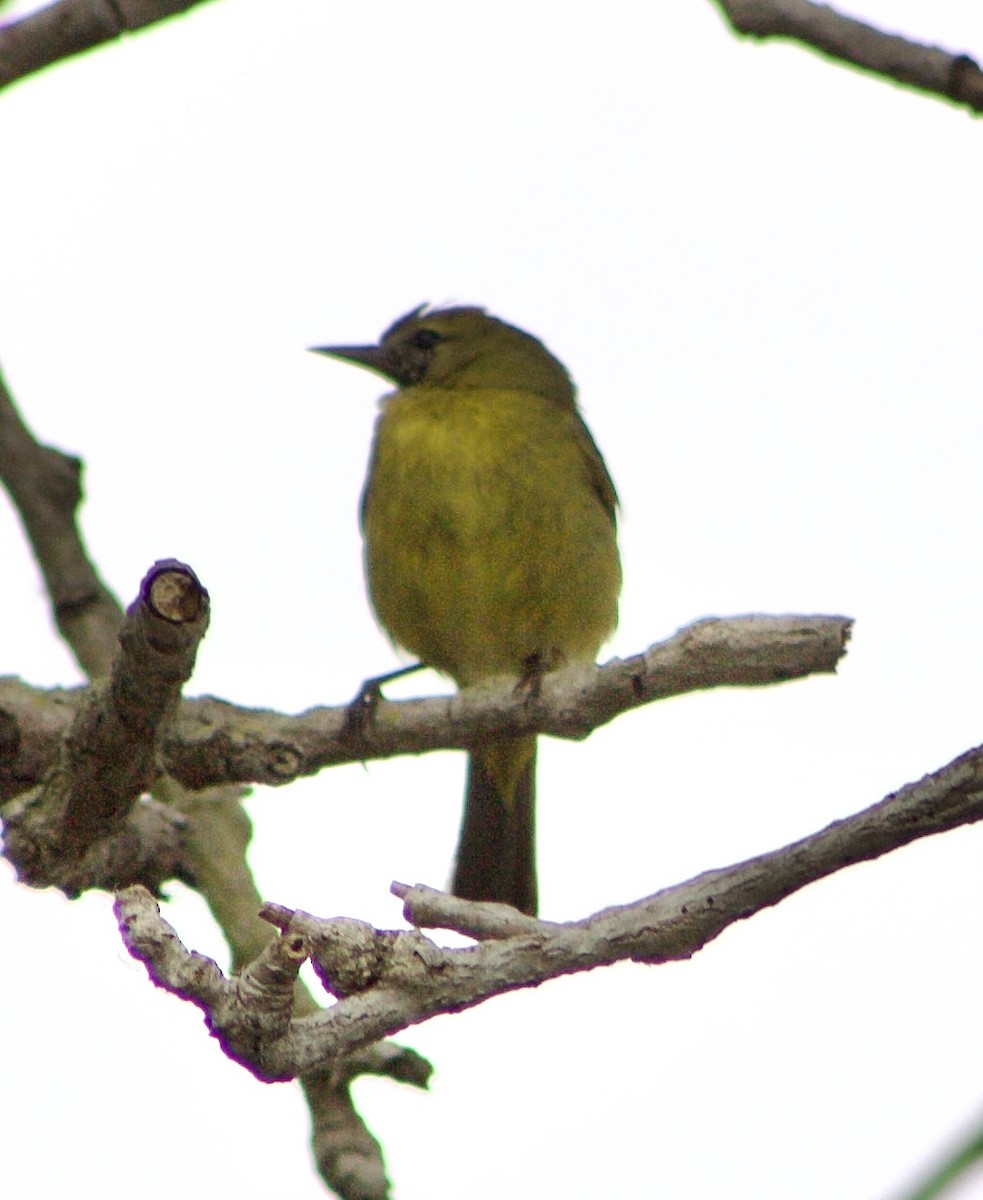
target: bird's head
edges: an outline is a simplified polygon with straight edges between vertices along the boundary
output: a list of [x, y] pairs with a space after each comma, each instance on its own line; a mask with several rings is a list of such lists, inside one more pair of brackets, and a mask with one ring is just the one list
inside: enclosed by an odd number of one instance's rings
[[397, 320], [376, 345], [314, 347], [314, 351], [366, 367], [402, 387], [425, 385], [454, 389], [477, 388], [520, 390], [537, 393], [566, 408], [575, 404], [575, 389], [564, 367], [537, 339], [473, 306], [431, 310], [425, 304]]

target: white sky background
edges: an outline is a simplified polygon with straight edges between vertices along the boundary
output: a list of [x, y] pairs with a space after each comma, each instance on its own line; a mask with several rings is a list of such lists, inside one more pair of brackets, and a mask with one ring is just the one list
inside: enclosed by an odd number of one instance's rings
[[[980, 480], [982, 126], [957, 109], [826, 62], [796, 47], [736, 42], [709, 3], [331, 2], [215, 4], [32, 78], [0, 97], [4, 182], [0, 211], [0, 363], [37, 435], [85, 458], [84, 532], [98, 569], [127, 604], [154, 559], [174, 555], [193, 565], [212, 595], [213, 621], [188, 692], [290, 711], [350, 699], [362, 679], [396, 663], [364, 599], [356, 511], [380, 381], [303, 352], [308, 344], [373, 340], [392, 319], [421, 301], [478, 303], [541, 336], [569, 367], [622, 497], [625, 588], [613, 654], [633, 653], [699, 616], [760, 612], [844, 612], [858, 621], [841, 673], [773, 688], [700, 694], [642, 708], [579, 744], [544, 743], [540, 768], [540, 872], [544, 916], [570, 919], [786, 843], [873, 802], [983, 740], [983, 489]], [[437, 1065], [430, 1095], [373, 1079], [357, 1085], [358, 1102], [385, 1149], [398, 1200], [518, 1197], [803, 1200], [887, 1200], [983, 1110], [982, 828], [966, 828], [843, 873], [728, 931], [690, 962], [657, 968], [624, 965], [504, 998], [402, 1035]], [[222, 1056], [193, 1007], [157, 991], [121, 947], [106, 895], [66, 900], [16, 887], [4, 863], [0, 899], [6, 954], [0, 1005], [5, 1083], [0, 1093], [4, 1189], [10, 1196], [100, 1198], [324, 1196], [308, 1159], [306, 1111], [295, 1086], [262, 1086]], [[253, 799], [253, 865], [265, 897], [312, 911], [401, 925], [391, 879], [445, 883], [459, 818], [464, 756], [446, 754], [341, 769]], [[51, 628], [37, 573], [10, 507], [0, 502], [0, 669], [44, 686], [79, 679]], [[865, 2], [851, 10], [953, 50], [983, 56], [983, 9], [974, 0]], [[197, 898], [177, 887], [166, 913], [187, 943], [224, 961], [222, 943]], [[983, 1196], [980, 1174], [952, 1197]], [[444, 686], [417, 676], [408, 693]]]

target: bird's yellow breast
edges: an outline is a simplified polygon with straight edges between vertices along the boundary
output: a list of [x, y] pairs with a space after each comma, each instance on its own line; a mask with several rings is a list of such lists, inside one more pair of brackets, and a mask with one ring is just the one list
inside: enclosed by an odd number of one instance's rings
[[383, 399], [362, 508], [367, 574], [372, 601], [381, 623], [397, 643], [462, 684], [495, 676], [520, 674], [529, 656], [540, 655], [548, 662], [591, 660], [615, 625], [621, 577], [611, 502], [598, 488], [598, 469], [607, 481], [602, 463], [576, 412], [529, 391], [475, 388], [447, 389], [424, 385], [405, 389]]

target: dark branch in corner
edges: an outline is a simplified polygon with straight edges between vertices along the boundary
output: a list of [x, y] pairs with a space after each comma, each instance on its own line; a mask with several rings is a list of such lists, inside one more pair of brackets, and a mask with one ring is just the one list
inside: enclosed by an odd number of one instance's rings
[[119, 649], [107, 681], [89, 689], [60, 745], [56, 762], [37, 791], [5, 812], [5, 855], [14, 865], [21, 881], [36, 886], [56, 885], [73, 897], [92, 885], [109, 888], [150, 875], [159, 882], [175, 875], [188, 877], [180, 868], [179, 841], [173, 820], [160, 805], [137, 805], [158, 775], [157, 746], [163, 728], [176, 709], [182, 687], [193, 671], [197, 648], [208, 625], [208, 596], [191, 569], [171, 560], [157, 563], [142, 581], [138, 597], [128, 610], [119, 633]]
[[89, 0], [60, 0], [52, 4], [0, 28], [0, 88], [62, 60], [119, 38], [123, 35], [188, 10], [205, 0]]
[[[192, 790], [223, 783], [282, 784], [332, 765], [444, 748], [463, 749], [493, 732], [536, 732], [580, 740], [624, 711], [657, 700], [718, 686], [760, 686], [834, 671], [846, 648], [852, 622], [840, 616], [757, 616], [700, 620], [636, 656], [599, 666], [573, 667], [545, 675], [537, 696], [517, 695], [511, 684], [474, 688], [456, 696], [379, 703], [371, 720], [353, 737], [347, 722], [348, 708], [317, 708], [296, 716], [238, 708], [217, 699], [184, 700], [160, 747], [161, 763], [169, 774]], [[0, 679], [0, 800], [15, 795], [47, 768], [64, 726], [82, 694], [56, 691], [50, 695], [11, 678]]]
[[[145, 888], [133, 887], [118, 895], [116, 909], [124, 942], [160, 986], [199, 1005], [227, 1053], [262, 1079], [283, 1079], [330, 1065], [336, 1058], [440, 1013], [460, 1011], [506, 991], [535, 986], [551, 978], [625, 960], [654, 964], [689, 958], [731, 925], [848, 866], [877, 857], [917, 839], [983, 819], [983, 748], [978, 748], [871, 807], [784, 848], [721, 870], [713, 870], [632, 904], [607, 909], [581, 921], [559, 924], [535, 920], [505, 906], [464, 901], [421, 886], [394, 885], [412, 931], [379, 931], [364, 922], [342, 918], [327, 920], [269, 904], [262, 915], [281, 930], [281, 938], [247, 970], [248, 987], [241, 977], [226, 979], [214, 963], [184, 949]], [[310, 1016], [291, 1018], [286, 1000], [293, 975], [308, 956], [327, 991], [338, 998], [334, 1006]], [[420, 928], [444, 928], [474, 936], [479, 944], [463, 949], [445, 949], [421, 933]]]
[[763, 39], [773, 37], [791, 39], [817, 50], [830, 59], [845, 62], [885, 78], [949, 100], [977, 112], [983, 112], [983, 72], [972, 58], [887, 33], [863, 22], [843, 15], [827, 5], [813, 3], [808, 0], [714, 0], [736, 33]]

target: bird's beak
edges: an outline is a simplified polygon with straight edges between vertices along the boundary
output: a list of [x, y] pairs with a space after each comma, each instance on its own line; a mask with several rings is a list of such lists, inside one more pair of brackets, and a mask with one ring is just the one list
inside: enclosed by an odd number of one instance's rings
[[362, 346], [329, 346], [309, 348], [311, 352], [340, 359], [379, 373], [388, 379], [392, 378], [390, 356], [382, 345], [364, 345]]

